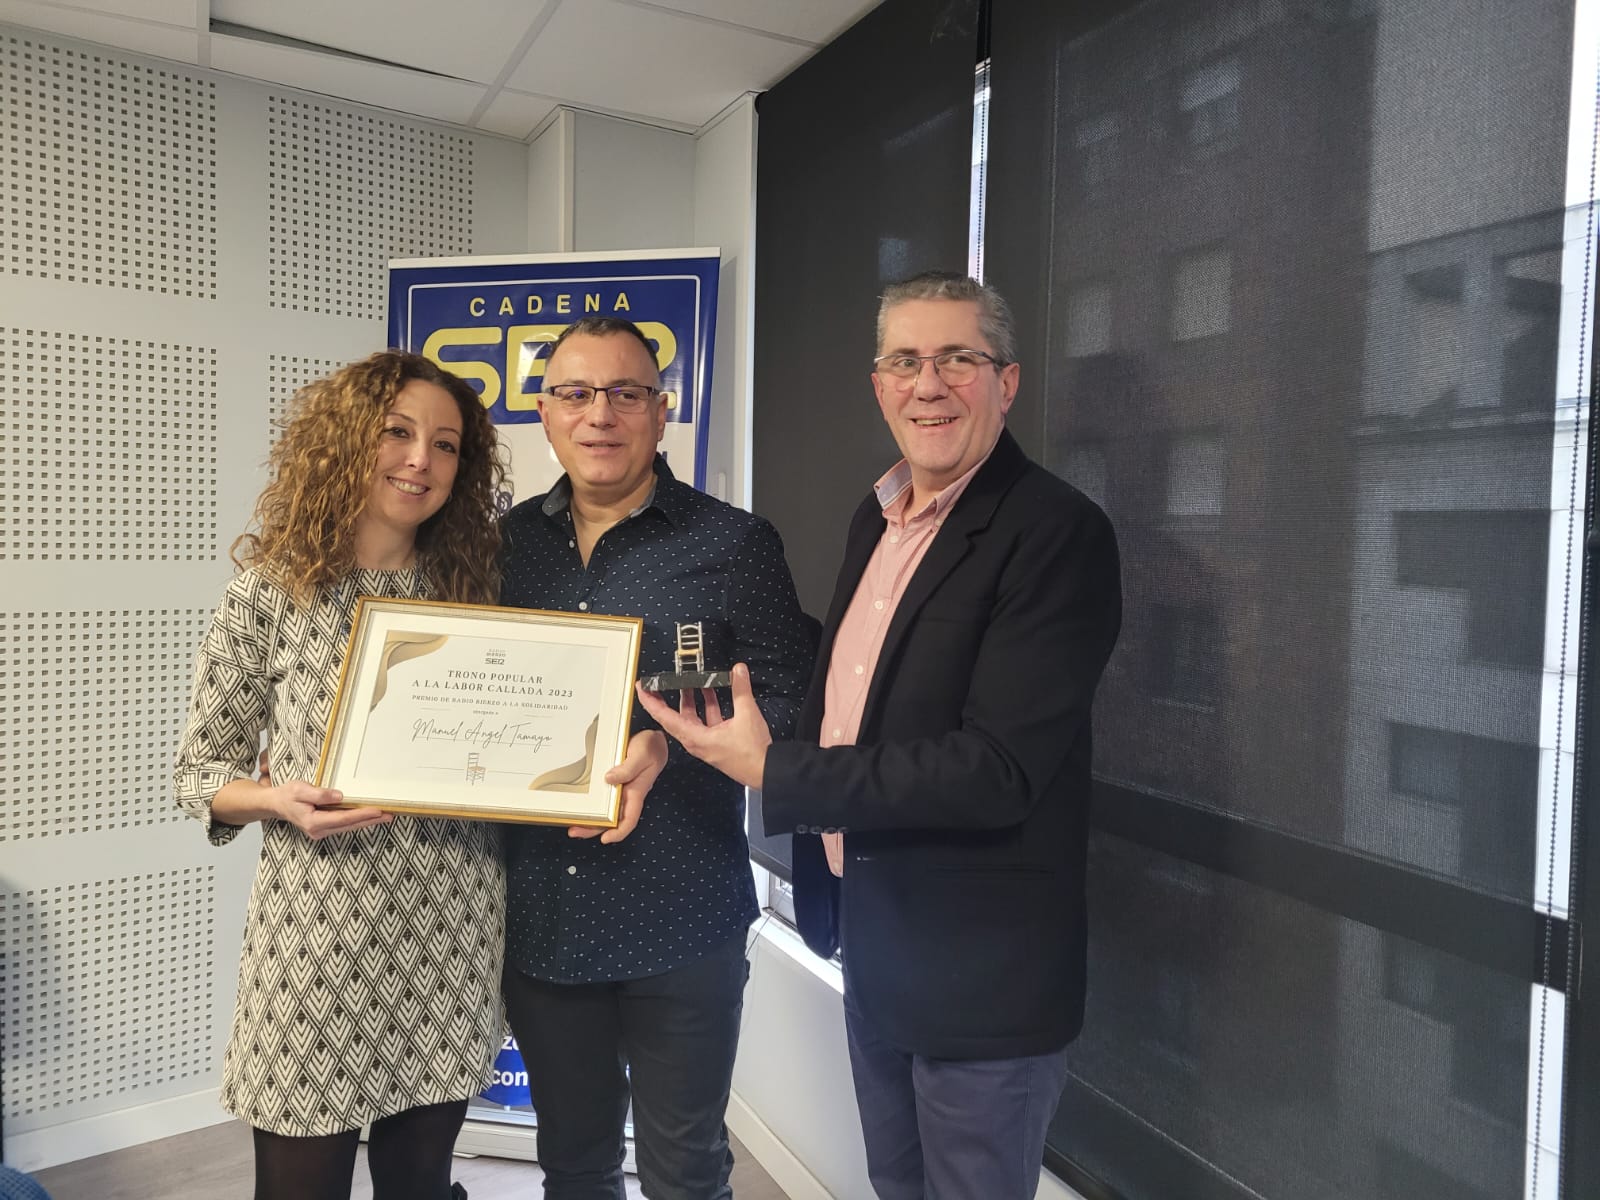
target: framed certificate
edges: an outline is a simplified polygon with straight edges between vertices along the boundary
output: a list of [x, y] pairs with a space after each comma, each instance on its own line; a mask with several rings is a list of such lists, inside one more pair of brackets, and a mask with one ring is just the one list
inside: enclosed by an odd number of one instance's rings
[[316, 783], [344, 792], [345, 806], [370, 806], [417, 815], [611, 827], [617, 825], [620, 790], [603, 782], [605, 771], [622, 760], [627, 745], [642, 632], [640, 619], [440, 602], [363, 597], [358, 603]]

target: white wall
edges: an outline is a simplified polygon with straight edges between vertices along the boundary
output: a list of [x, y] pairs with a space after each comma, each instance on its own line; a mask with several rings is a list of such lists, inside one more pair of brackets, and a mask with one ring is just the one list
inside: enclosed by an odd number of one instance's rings
[[532, 249], [609, 250], [716, 247], [722, 254], [706, 479], [708, 491], [733, 503], [749, 504], [749, 405], [751, 314], [753, 292], [754, 102], [748, 95], [733, 103], [694, 136], [596, 114], [561, 109], [534, 139], [529, 150], [529, 236]]
[[692, 246], [695, 138], [691, 135], [563, 107], [555, 110], [527, 147], [527, 249], [536, 252], [673, 248]]
[[575, 114], [567, 108], [558, 108], [533, 139], [528, 149], [528, 234], [527, 249], [533, 252], [565, 252], [573, 249], [574, 194], [573, 171], [573, 153]]
[[696, 135], [693, 177], [693, 245], [716, 245], [722, 250], [712, 411], [727, 418], [713, 420], [707, 448], [707, 488], [729, 502], [748, 508], [752, 498], [751, 408], [754, 268], [755, 114], [754, 96], [745, 96], [722, 112]]
[[385, 344], [384, 263], [389, 256], [523, 251], [528, 232], [527, 147], [199, 69], [0, 26], [14, 136], [0, 145], [0, 190], [12, 215], [0, 230], [0, 548], [6, 668], [0, 675], [0, 1004], [7, 1162], [34, 1169], [226, 1119], [216, 1104], [216, 1074], [232, 1008], [243, 914], [258, 838], [215, 850], [171, 802], [170, 763], [186, 709], [193, 650], [230, 571], [225, 549], [246, 524], [271, 436], [270, 418], [297, 385]]
[[618, 250], [693, 246], [694, 136], [582, 111], [574, 114], [573, 156], [574, 246], [575, 250]]
[[754, 943], [728, 1124], [793, 1200], [871, 1198], [845, 1039], [841, 982], [838, 968], [813, 956], [794, 932], [774, 919], [763, 924]]

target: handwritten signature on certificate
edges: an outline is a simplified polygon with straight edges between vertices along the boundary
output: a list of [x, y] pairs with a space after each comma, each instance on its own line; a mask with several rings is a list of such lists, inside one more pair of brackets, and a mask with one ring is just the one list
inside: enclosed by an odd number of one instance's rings
[[537, 753], [553, 740], [552, 735], [530, 731], [529, 721], [496, 723], [481, 721], [469, 722], [463, 719], [452, 723], [441, 723], [431, 718], [419, 718], [413, 722], [411, 741], [417, 741], [462, 743], [483, 748], [502, 746], [527, 749]]

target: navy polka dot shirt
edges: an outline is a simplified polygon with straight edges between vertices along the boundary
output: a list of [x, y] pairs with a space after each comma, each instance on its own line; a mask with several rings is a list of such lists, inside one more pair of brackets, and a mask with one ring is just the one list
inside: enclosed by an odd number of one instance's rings
[[[658, 455], [654, 493], [646, 503], [599, 538], [586, 569], [579, 555], [570, 514], [570, 485], [564, 477], [548, 494], [518, 504], [504, 518], [502, 604], [643, 618], [640, 675], [672, 670], [678, 622], [701, 621], [707, 670], [749, 663], [755, 695], [776, 740], [790, 737], [811, 671], [812, 643], [777, 533], [770, 523], [678, 482]], [[744, 826], [744, 788], [688, 755], [673, 741], [666, 766], [645, 802], [642, 820], [630, 837], [615, 846], [568, 838], [564, 827], [508, 826], [507, 963], [535, 978], [559, 982], [610, 981], [656, 974], [695, 959], [723, 944], [758, 915]], [[656, 726], [635, 702], [633, 729]]]

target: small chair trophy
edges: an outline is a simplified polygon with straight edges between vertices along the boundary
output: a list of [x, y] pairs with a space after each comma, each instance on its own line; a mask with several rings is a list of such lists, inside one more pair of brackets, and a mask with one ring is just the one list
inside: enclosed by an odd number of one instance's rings
[[647, 691], [658, 692], [723, 687], [731, 684], [731, 676], [728, 670], [705, 670], [701, 622], [677, 624], [676, 629], [677, 646], [674, 655], [674, 664], [672, 673], [659, 673], [642, 678], [641, 683]]

